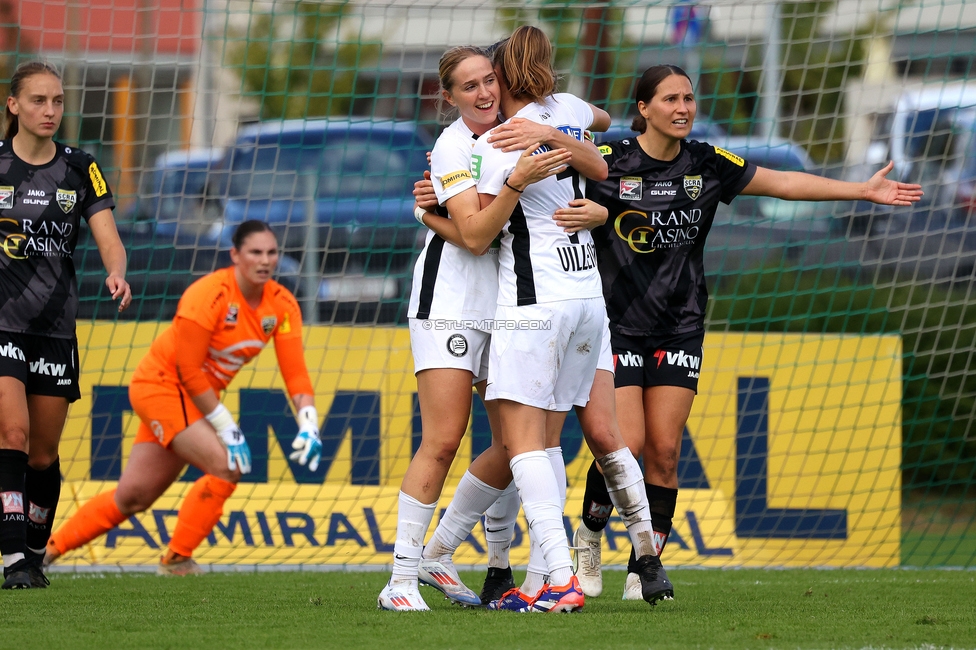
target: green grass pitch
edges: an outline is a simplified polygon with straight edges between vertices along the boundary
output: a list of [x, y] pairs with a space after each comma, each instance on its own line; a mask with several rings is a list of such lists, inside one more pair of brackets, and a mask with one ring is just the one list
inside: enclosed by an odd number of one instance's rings
[[[395, 613], [376, 610], [376, 597], [388, 576], [384, 573], [305, 572], [219, 573], [187, 578], [164, 578], [146, 574], [53, 574], [49, 589], [0, 593], [3, 628], [0, 647], [21, 648], [330, 648], [458, 648], [616, 648], [873, 648], [976, 647], [976, 571], [896, 570], [683, 570], [670, 571], [678, 600], [652, 608], [642, 602], [621, 602], [624, 572], [606, 571], [604, 596], [588, 600], [584, 612], [573, 614], [526, 615], [463, 609], [449, 604], [430, 588], [422, 589], [432, 613]], [[470, 586], [479, 586], [482, 574], [461, 574]]]

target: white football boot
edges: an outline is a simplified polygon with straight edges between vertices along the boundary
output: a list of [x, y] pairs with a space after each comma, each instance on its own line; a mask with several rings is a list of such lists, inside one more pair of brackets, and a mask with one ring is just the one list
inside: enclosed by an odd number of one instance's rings
[[622, 597], [622, 600], [634, 600], [639, 601], [643, 600], [642, 587], [639, 574], [635, 573], [628, 573]]
[[592, 532], [581, 523], [574, 534], [572, 547], [574, 562], [573, 568], [585, 597], [598, 597], [602, 593], [603, 587], [601, 562], [602, 564], [602, 531]]
[[420, 594], [418, 584], [411, 582], [403, 582], [395, 584], [388, 583], [381, 592], [377, 600], [377, 605], [379, 609], [395, 611], [429, 611], [429, 608]]
[[418, 573], [420, 583], [433, 587], [441, 592], [452, 602], [465, 606], [478, 607], [482, 606], [482, 602], [477, 594], [463, 584], [455, 568], [449, 558], [445, 557], [438, 560], [421, 559]]

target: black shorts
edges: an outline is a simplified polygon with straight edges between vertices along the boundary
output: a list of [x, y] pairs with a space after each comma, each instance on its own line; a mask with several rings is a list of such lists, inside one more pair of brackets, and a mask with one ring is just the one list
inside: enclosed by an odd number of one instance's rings
[[636, 337], [611, 333], [611, 345], [614, 363], [614, 387], [637, 386], [644, 388], [655, 386], [676, 386], [688, 388], [697, 393], [700, 372], [702, 364], [704, 331], [700, 330], [663, 337]]
[[0, 331], [0, 376], [13, 377], [24, 383], [27, 395], [38, 395], [64, 397], [70, 402], [80, 399], [78, 346], [76, 338], [64, 339], [29, 334]]

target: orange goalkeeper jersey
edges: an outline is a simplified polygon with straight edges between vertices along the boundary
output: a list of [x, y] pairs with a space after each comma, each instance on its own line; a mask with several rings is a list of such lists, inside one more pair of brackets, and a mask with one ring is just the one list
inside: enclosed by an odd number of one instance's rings
[[[155, 383], [171, 381], [182, 385], [192, 397], [198, 395], [210, 387], [219, 394], [227, 386], [243, 365], [259, 354], [270, 339], [274, 338], [277, 358], [290, 395], [314, 394], [305, 364], [301, 336], [301, 313], [295, 297], [283, 286], [272, 280], [266, 282], [261, 302], [256, 309], [250, 307], [238, 287], [233, 267], [227, 267], [201, 278], [188, 287], [181, 298], [173, 322], [155, 341], [133, 375], [133, 382], [146, 381]], [[195, 363], [187, 364], [187, 358], [195, 359]]]

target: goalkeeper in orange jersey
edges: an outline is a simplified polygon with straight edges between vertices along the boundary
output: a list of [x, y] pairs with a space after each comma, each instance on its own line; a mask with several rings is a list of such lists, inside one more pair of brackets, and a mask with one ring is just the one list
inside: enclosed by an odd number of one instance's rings
[[235, 232], [231, 254], [233, 266], [216, 271], [193, 283], [182, 296], [173, 323], [156, 339], [134, 373], [129, 390], [131, 405], [141, 422], [128, 462], [115, 490], [98, 495], [81, 507], [49, 540], [45, 559], [47, 563], [109, 531], [129, 516], [148, 509], [180, 475], [188, 462], [205, 472], [185, 496], [174, 532], [157, 572], [168, 576], [203, 573], [191, 556], [221, 517], [224, 503], [234, 491], [239, 478], [251, 470], [251, 454], [243, 434], [229, 410], [219, 401], [219, 396], [243, 365], [258, 355], [272, 337], [282, 375], [297, 412], [299, 429], [290, 458], [316, 471], [322, 451], [312, 385], [305, 365], [301, 331], [301, 313], [293, 294], [271, 278], [279, 256], [276, 238], [266, 223], [247, 220]]

